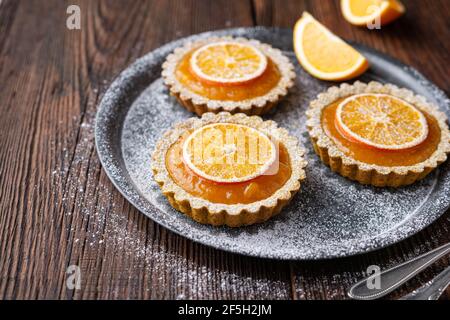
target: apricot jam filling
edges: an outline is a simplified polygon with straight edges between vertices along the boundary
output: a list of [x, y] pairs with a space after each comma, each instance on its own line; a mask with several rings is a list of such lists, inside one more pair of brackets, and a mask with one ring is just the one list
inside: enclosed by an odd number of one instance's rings
[[186, 54], [176, 67], [175, 72], [176, 77], [180, 83], [191, 91], [197, 94], [212, 100], [231, 101], [241, 101], [262, 96], [266, 94], [277, 85], [281, 78], [281, 74], [276, 64], [268, 57], [268, 62], [267, 67], [263, 74], [257, 78], [242, 84], [233, 85], [229, 84], [225, 85], [221, 85], [206, 83], [198, 78], [191, 70], [190, 65], [190, 61], [193, 51], [189, 52], [191, 53]]
[[336, 110], [339, 104], [345, 98], [342, 98], [331, 104], [324, 109], [322, 113], [322, 126], [327, 136], [331, 138], [338, 148], [348, 156], [359, 161], [370, 164], [390, 167], [397, 166], [410, 166], [427, 160], [436, 150], [440, 142], [441, 134], [437, 120], [430, 115], [422, 111], [426, 119], [429, 130], [427, 138], [423, 142], [416, 146], [407, 149], [397, 150], [383, 150], [368, 146], [355, 142], [349, 140], [341, 134], [335, 123], [335, 118]]
[[276, 173], [271, 175], [262, 175], [248, 181], [236, 183], [219, 183], [203, 178], [192, 171], [184, 162], [182, 156], [183, 143], [191, 132], [186, 132], [168, 149], [165, 162], [167, 170], [175, 183], [191, 195], [207, 200], [214, 203], [229, 204], [248, 204], [268, 198], [285, 184], [291, 175], [291, 166], [288, 152], [285, 146], [279, 143], [279, 167]]

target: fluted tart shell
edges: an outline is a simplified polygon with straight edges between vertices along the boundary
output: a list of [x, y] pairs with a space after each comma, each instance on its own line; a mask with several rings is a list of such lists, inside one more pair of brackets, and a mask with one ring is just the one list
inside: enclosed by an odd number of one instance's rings
[[[199, 223], [217, 226], [224, 225], [236, 227], [263, 222], [280, 212], [283, 207], [290, 201], [300, 188], [301, 182], [305, 177], [305, 170], [306, 162], [303, 157], [304, 149], [299, 146], [297, 139], [289, 135], [285, 128], [279, 128], [275, 122], [270, 120], [264, 121], [258, 116], [247, 116], [241, 113], [233, 115], [227, 112], [222, 112], [217, 114], [206, 113], [200, 118], [191, 118], [174, 126], [173, 129], [167, 131], [156, 145], [152, 158], [153, 177], [170, 203], [176, 210], [180, 211]], [[246, 204], [229, 204], [215, 203], [199, 197], [193, 196], [174, 182], [166, 166], [166, 155], [169, 149], [184, 133], [212, 123], [233, 123], [245, 125], [256, 129], [270, 136], [276, 136], [286, 149], [289, 156], [291, 171], [291, 175], [284, 184], [270, 196], [262, 200]]]
[[[307, 128], [315, 151], [323, 162], [340, 175], [364, 184], [380, 187], [398, 187], [408, 185], [422, 179], [447, 159], [447, 155], [450, 151], [450, 135], [445, 114], [438, 109], [438, 107], [428, 102], [424, 97], [416, 95], [410, 90], [400, 88], [391, 84], [383, 84], [376, 82], [371, 82], [367, 84], [357, 81], [353, 85], [343, 84], [338, 87], [332, 87], [320, 94], [310, 104], [307, 114]], [[429, 158], [422, 162], [406, 166], [384, 166], [362, 162], [350, 157], [341, 150], [325, 132], [322, 126], [322, 112], [326, 107], [340, 99], [362, 93], [383, 93], [397, 97], [406, 101], [435, 118], [439, 126], [441, 137], [436, 149]]]
[[[295, 77], [294, 66], [289, 60], [280, 50], [256, 40], [243, 38], [221, 37], [212, 37], [205, 39], [186, 43], [184, 46], [175, 49], [173, 53], [169, 54], [162, 66], [162, 77], [172, 96], [176, 97], [179, 103], [189, 111], [194, 112], [198, 115], [208, 112], [218, 113], [223, 111], [233, 113], [243, 113], [249, 115], [262, 115], [272, 109], [282, 98], [288, 94], [288, 90], [293, 86]], [[257, 48], [273, 62], [279, 70], [280, 78], [276, 85], [263, 95], [241, 101], [221, 100], [214, 100], [196, 93], [189, 89], [178, 80], [176, 76], [176, 69], [179, 63], [186, 55], [195, 49], [207, 44], [215, 42], [225, 42], [230, 41], [250, 44]]]

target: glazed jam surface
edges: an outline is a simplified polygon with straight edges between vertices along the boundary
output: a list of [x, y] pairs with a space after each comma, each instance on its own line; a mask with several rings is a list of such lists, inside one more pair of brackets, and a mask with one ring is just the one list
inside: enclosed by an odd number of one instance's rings
[[197, 175], [187, 167], [182, 159], [182, 151], [183, 143], [189, 134], [188, 132], [169, 148], [166, 157], [166, 167], [170, 175], [176, 184], [192, 195], [209, 201], [214, 203], [231, 204], [246, 204], [258, 201], [267, 198], [284, 185], [291, 175], [291, 169], [289, 156], [285, 147], [280, 142], [279, 147], [279, 168], [276, 174], [270, 175], [263, 175], [248, 181], [237, 183], [217, 183], [203, 178]]
[[331, 104], [324, 109], [322, 115], [322, 126], [325, 132], [333, 141], [338, 147], [342, 151], [347, 155], [354, 159], [365, 163], [383, 166], [407, 166], [416, 164], [426, 160], [434, 153], [440, 141], [440, 131], [439, 126], [435, 118], [423, 112], [429, 127], [429, 132], [427, 138], [420, 144], [412, 148], [401, 150], [384, 150], [378, 149], [353, 142], [344, 137], [338, 130], [335, 125], [335, 116], [337, 107], [344, 98]]
[[212, 100], [233, 101], [240, 101], [257, 97], [262, 96], [267, 93], [276, 86], [281, 78], [280, 71], [274, 62], [268, 58], [268, 64], [264, 73], [257, 78], [245, 83], [237, 85], [217, 85], [203, 82], [191, 71], [190, 64], [190, 59], [193, 52], [185, 55], [176, 68], [175, 72], [178, 81], [193, 92], [197, 94]]

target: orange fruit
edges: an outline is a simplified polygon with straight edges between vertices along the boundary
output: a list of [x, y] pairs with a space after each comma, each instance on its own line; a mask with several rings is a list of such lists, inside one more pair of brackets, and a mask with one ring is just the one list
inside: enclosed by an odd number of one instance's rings
[[231, 123], [217, 123], [204, 126], [191, 133], [186, 139], [183, 145], [183, 160], [190, 169], [199, 176], [212, 181], [222, 183], [233, 183], [247, 181], [257, 177], [267, 172], [275, 162], [277, 157], [277, 153], [275, 145], [267, 135], [253, 128], [247, 126]]
[[428, 127], [426, 119], [422, 112], [412, 105], [405, 101], [396, 97], [390, 95], [369, 93], [351, 96], [341, 102], [336, 109], [336, 126], [343, 135], [352, 141], [360, 143], [370, 147], [387, 150], [398, 150], [410, 148], [418, 145], [425, 140], [428, 134]]
[[365, 57], [321, 24], [308, 13], [304, 12], [302, 16], [297, 22], [294, 28], [294, 49], [299, 62], [305, 70], [315, 77], [324, 80], [331, 80], [335, 81], [342, 80], [347, 80], [358, 76], [367, 70], [369, 65]]
[[254, 46], [250, 44], [230, 41], [230, 42], [221, 41], [223, 42], [212, 43], [201, 47], [192, 54], [190, 61], [190, 68], [197, 77], [206, 82], [214, 84], [225, 85], [232, 85], [245, 83], [257, 78], [263, 74], [267, 67], [268, 63], [267, 57], [258, 49]]
[[379, 20], [381, 25], [385, 25], [400, 17], [405, 12], [405, 8], [401, 2], [397, 0], [341, 0], [341, 10], [346, 20], [352, 24], [360, 26], [364, 26]]

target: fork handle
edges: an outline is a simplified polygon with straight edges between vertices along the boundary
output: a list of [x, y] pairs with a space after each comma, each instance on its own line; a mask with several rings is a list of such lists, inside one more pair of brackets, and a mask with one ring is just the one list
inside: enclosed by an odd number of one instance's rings
[[421, 287], [406, 295], [400, 298], [400, 300], [437, 300], [450, 284], [450, 266], [440, 273], [434, 278]]
[[373, 279], [374, 275], [365, 278], [358, 282], [349, 289], [348, 294], [350, 298], [361, 300], [373, 300], [384, 296], [391, 292], [422, 271], [433, 263], [441, 258], [450, 252], [450, 242], [433, 250], [387, 270], [383, 271], [379, 274], [380, 278], [380, 288], [368, 288], [369, 281]]

